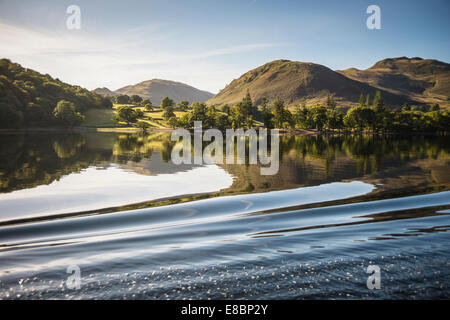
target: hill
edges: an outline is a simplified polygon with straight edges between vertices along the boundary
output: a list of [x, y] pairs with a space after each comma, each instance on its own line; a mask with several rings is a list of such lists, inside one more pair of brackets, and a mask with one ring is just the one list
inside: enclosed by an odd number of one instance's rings
[[186, 84], [167, 80], [155, 79], [152, 80], [144, 81], [134, 85], [125, 86], [113, 92], [117, 94], [138, 95], [144, 98], [150, 99], [151, 102], [155, 104], [159, 104], [163, 98], [167, 96], [178, 102], [182, 100], [186, 100], [190, 102], [204, 102], [214, 96], [212, 93], [200, 90]]
[[113, 108], [110, 100], [105, 97], [78, 86], [70, 85], [59, 80], [30, 69], [24, 68], [22, 66], [7, 59], [0, 59], [0, 128], [17, 128], [26, 126], [41, 127], [61, 125], [66, 125], [54, 117], [53, 112], [58, 102], [62, 100], [66, 100], [73, 103], [77, 112], [84, 114], [87, 110], [94, 109]]
[[101, 87], [103, 88], [97, 88], [93, 90], [92, 91], [98, 94], [100, 94], [105, 95], [109, 97], [110, 96], [114, 96], [115, 94], [114, 92], [105, 87]]
[[[348, 78], [344, 75], [319, 64], [299, 62], [286, 60], [276, 60], [249, 71], [237, 79], [233, 81], [208, 102], [215, 105], [226, 104], [233, 104], [239, 102], [249, 89], [254, 102], [259, 103], [263, 97], [271, 100], [277, 97], [284, 99], [289, 104], [298, 103], [305, 99], [308, 105], [317, 104], [324, 104], [326, 99], [329, 94], [333, 94], [336, 102], [342, 105], [354, 105], [358, 102], [361, 93], [369, 94], [373, 97], [378, 89], [368, 84]], [[384, 100], [391, 105], [401, 105], [407, 98], [381, 89]]]
[[406, 96], [421, 103], [429, 104], [438, 103], [443, 106], [450, 106], [450, 64], [435, 60], [429, 59], [400, 57], [381, 60], [371, 67], [365, 70], [360, 70], [353, 68], [343, 70], [338, 72], [347, 77], [393, 93]]

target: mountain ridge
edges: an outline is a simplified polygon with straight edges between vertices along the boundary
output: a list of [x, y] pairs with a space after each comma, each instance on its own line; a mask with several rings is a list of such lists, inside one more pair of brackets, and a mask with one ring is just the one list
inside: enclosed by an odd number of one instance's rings
[[[358, 104], [361, 93], [368, 94], [373, 98], [376, 91], [380, 91], [385, 102], [392, 107], [400, 107], [403, 103], [422, 104], [440, 103], [444, 105], [448, 105], [447, 97], [450, 93], [450, 84], [448, 66], [445, 62], [428, 59], [399, 57], [401, 58], [390, 58], [379, 61], [370, 68], [365, 70], [361, 70], [354, 68], [334, 71], [327, 67], [319, 64], [281, 59], [272, 61], [251, 70], [234, 80], [207, 102], [214, 105], [239, 103], [249, 89], [252, 98], [255, 103], [259, 103], [263, 97], [271, 100], [277, 97], [284, 99], [287, 104], [302, 103], [306, 100], [307, 105], [324, 104], [328, 95], [334, 95], [335, 101], [339, 104], [347, 106], [353, 106]], [[372, 80], [372, 74], [378, 74], [382, 78], [392, 78], [388, 83], [395, 87], [400, 80], [410, 86], [412, 90], [396, 90]], [[437, 87], [432, 81], [433, 75], [445, 80], [440, 82]], [[419, 63], [419, 69], [416, 65], [408, 66], [410, 60], [415, 64]], [[432, 67], [426, 66], [432, 62]], [[396, 72], [392, 71], [395, 67]]]
[[178, 102], [182, 100], [186, 100], [190, 102], [204, 102], [214, 96], [212, 93], [198, 89], [194, 87], [184, 83], [176, 81], [160, 79], [156, 79], [146, 80], [133, 85], [128, 85], [111, 92], [108, 88], [98, 88], [93, 91], [110, 96], [118, 94], [137, 95], [141, 96], [142, 98], [149, 99], [155, 104], [159, 103], [161, 99], [167, 96]]

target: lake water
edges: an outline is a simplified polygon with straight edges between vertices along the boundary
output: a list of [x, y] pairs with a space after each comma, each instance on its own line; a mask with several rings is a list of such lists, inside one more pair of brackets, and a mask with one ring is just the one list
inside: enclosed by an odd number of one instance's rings
[[[0, 133], [0, 299], [7, 299], [314, 299], [378, 299], [382, 298], [433, 299], [450, 297], [450, 142], [448, 137], [348, 136], [300, 136], [284, 135], [280, 137], [280, 168], [275, 176], [262, 176], [259, 165], [245, 164], [176, 165], [172, 163], [170, 133], [129, 134], [125, 133], [29, 133]], [[68, 267], [79, 266], [81, 281], [79, 289], [67, 287]], [[368, 289], [369, 265], [379, 266], [380, 289]]]

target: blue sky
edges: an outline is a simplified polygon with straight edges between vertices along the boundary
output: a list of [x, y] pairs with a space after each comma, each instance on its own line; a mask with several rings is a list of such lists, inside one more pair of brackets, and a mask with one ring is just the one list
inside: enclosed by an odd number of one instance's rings
[[[72, 84], [77, 84], [92, 89], [105, 86], [114, 90], [123, 86], [154, 78], [180, 81], [215, 93], [246, 71], [276, 59], [287, 59], [322, 64], [334, 70], [354, 67], [365, 69], [384, 58], [401, 56], [430, 58], [450, 62], [450, 0], [413, 1], [409, 0], [382, 1], [376, 0], [319, 1], [247, 0], [234, 1], [192, 0], [188, 1], [152, 0], [141, 1], [49, 0], [0, 0], [0, 58], [4, 57]], [[81, 30], [68, 30], [66, 26], [67, 15], [66, 8], [73, 3], [81, 8]], [[381, 8], [381, 30], [370, 30], [366, 27], [367, 7], [373, 3]]]

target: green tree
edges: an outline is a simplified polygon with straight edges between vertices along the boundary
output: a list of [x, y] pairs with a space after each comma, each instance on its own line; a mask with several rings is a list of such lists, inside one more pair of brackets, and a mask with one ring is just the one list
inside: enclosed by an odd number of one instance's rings
[[194, 121], [201, 121], [204, 123], [206, 122], [207, 116], [207, 107], [205, 103], [197, 102], [196, 102], [192, 104], [192, 109], [190, 113], [190, 122], [192, 125]]
[[[375, 98], [374, 96], [373, 102], [373, 106], [376, 112], [380, 112], [382, 109], [383, 111], [385, 106], [380, 91], [376, 91]], [[370, 105], [365, 105], [368, 106]]]
[[373, 109], [366, 107], [357, 106], [350, 109], [344, 118], [344, 122], [347, 127], [352, 128], [357, 128], [361, 132], [367, 127], [373, 128], [375, 121], [375, 113]]
[[79, 124], [84, 120], [84, 116], [80, 113], [76, 111], [76, 109], [75, 105], [71, 102], [64, 100], [60, 100], [57, 104], [54, 110], [53, 109], [53, 114], [55, 118], [60, 120], [64, 123], [68, 125], [69, 127], [73, 127]]
[[174, 107], [170, 105], [169, 105], [167, 106], [166, 106], [162, 115], [162, 116], [165, 120], [169, 120], [168, 119], [176, 116], [174, 112]]
[[216, 118], [217, 116], [217, 112], [214, 106], [209, 106], [207, 109], [205, 121], [206, 122], [202, 125], [206, 128], [214, 128], [216, 124], [215, 123]]
[[269, 128], [267, 129], [273, 128], [273, 115], [270, 108], [268, 104], [268, 99], [264, 98], [262, 99], [261, 112], [261, 119], [263, 123], [265, 128]]
[[166, 109], [168, 107], [174, 107], [175, 105], [175, 104], [174, 100], [173, 100], [166, 96], [167, 97], [164, 97], [161, 101], [161, 107], [162, 109]]
[[185, 100], [183, 100], [178, 103], [178, 107], [180, 111], [186, 111], [189, 105], [189, 101]]
[[129, 96], [124, 94], [121, 94], [114, 96], [113, 101], [117, 104], [129, 104], [131, 101]]
[[230, 106], [227, 104], [223, 104], [225, 105], [220, 106], [219, 110], [223, 112], [224, 113], [229, 114], [230, 112]]
[[130, 102], [134, 104], [140, 104], [143, 100], [143, 98], [138, 95], [131, 95], [130, 98]]
[[286, 122], [292, 121], [292, 117], [290, 113], [286, 108], [282, 99], [278, 98], [273, 102], [272, 108], [273, 122], [273, 123], [276, 128], [282, 128], [284, 127]]
[[139, 115], [137, 111], [132, 108], [128, 106], [123, 106], [118, 108], [116, 112], [117, 118], [118, 121], [122, 121], [127, 123], [128, 124], [136, 123]]
[[216, 116], [215, 120], [215, 124], [216, 128], [220, 130], [224, 130], [230, 127], [231, 125], [230, 121], [228, 116], [224, 114], [217, 113]]
[[245, 123], [248, 127], [249, 123], [249, 118], [253, 116], [254, 115], [253, 104], [250, 94], [249, 90], [247, 90], [246, 96], [243, 98], [239, 105], [240, 108], [245, 120]]
[[149, 112], [153, 110], [153, 106], [150, 100], [148, 99], [146, 99], [140, 104], [144, 106], [145, 110]]
[[180, 124], [177, 118], [175, 117], [171, 117], [170, 119], [169, 117], [168, 124], [171, 128], [175, 128], [179, 127]]
[[340, 109], [334, 109], [327, 112], [327, 125], [329, 129], [336, 130], [336, 129], [340, 131], [344, 126], [344, 120], [345, 113]]
[[322, 131], [327, 121], [327, 110], [325, 107], [319, 106], [314, 106], [309, 109], [308, 115], [310, 122], [314, 128], [320, 131]]
[[[367, 94], [365, 102], [365, 106], [368, 107], [372, 106], [371, 105], [370, 98], [370, 94]], [[374, 102], [376, 98], [377, 97], [375, 97]]]
[[360, 95], [359, 102], [359, 106], [364, 106], [365, 104], [365, 100], [364, 93], [361, 93]]
[[24, 121], [24, 116], [22, 112], [18, 110], [17, 110], [11, 105], [6, 104], [4, 103], [0, 103], [0, 127], [3, 128], [18, 128], [22, 126]]
[[326, 104], [327, 108], [332, 109], [334, 109], [336, 106], [336, 104], [334, 100], [334, 96], [330, 94], [328, 94]]
[[237, 105], [235, 105], [231, 107], [230, 112], [230, 118], [231, 124], [234, 129], [242, 128], [245, 123], [245, 119], [240, 107]]

